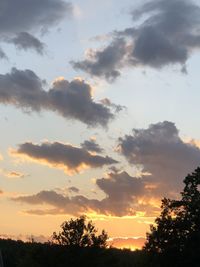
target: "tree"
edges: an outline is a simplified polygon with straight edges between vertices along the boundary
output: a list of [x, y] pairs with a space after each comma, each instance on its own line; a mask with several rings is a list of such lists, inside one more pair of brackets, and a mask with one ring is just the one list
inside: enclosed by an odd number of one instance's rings
[[57, 234], [55, 231], [53, 234], [53, 241], [61, 245], [69, 246], [74, 247], [99, 247], [103, 248], [107, 246], [107, 241], [108, 237], [107, 233], [103, 230], [100, 235], [97, 235], [97, 230], [92, 222], [93, 221], [86, 222], [86, 218], [85, 216], [81, 216], [81, 217], [67, 221], [63, 222], [61, 226], [62, 230]]
[[160, 216], [155, 220], [155, 226], [151, 225], [150, 229], [150, 233], [147, 233], [147, 240], [145, 244], [144, 249], [151, 252], [166, 253], [182, 254], [190, 252], [194, 254], [198, 250], [199, 252], [195, 254], [199, 254], [200, 240], [200, 173], [200, 168], [197, 168], [194, 172], [186, 177], [184, 181], [185, 186], [183, 191], [181, 194], [181, 200], [172, 200], [164, 198], [162, 201], [161, 212]]

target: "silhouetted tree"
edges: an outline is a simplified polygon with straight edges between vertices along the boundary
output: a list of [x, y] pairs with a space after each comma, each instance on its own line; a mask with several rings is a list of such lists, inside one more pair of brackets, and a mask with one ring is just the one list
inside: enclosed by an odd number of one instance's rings
[[92, 222], [93, 221], [86, 222], [86, 218], [85, 216], [81, 216], [81, 217], [67, 221], [64, 222], [61, 226], [62, 230], [57, 234], [55, 231], [53, 234], [52, 240], [61, 245], [77, 247], [99, 247], [103, 248], [107, 246], [107, 241], [108, 237], [107, 233], [103, 230], [100, 235], [97, 235], [97, 230]]
[[176, 255], [181, 253], [182, 255], [187, 254], [188, 256], [190, 252], [197, 255], [197, 249], [199, 252], [200, 242], [200, 175], [200, 168], [197, 168], [194, 172], [186, 177], [184, 181], [185, 186], [183, 191], [180, 196], [182, 196], [180, 200], [172, 200], [164, 198], [162, 201], [162, 209], [161, 214], [155, 221], [155, 226], [152, 225], [150, 228], [150, 233], [147, 233], [147, 240], [144, 249], [151, 252], [170, 253]]

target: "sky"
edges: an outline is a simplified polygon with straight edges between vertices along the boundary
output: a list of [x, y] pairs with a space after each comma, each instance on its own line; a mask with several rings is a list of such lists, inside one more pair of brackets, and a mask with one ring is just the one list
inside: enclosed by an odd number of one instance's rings
[[200, 6], [197, 1], [187, 0], [126, 0], [122, 1], [106, 0], [70, 0], [0, 0], [0, 130], [1, 134], [0, 149], [0, 207], [1, 211], [0, 230], [1, 237], [24, 238], [33, 236], [40, 241], [50, 237], [53, 232], [58, 230], [63, 221], [85, 214], [93, 221], [99, 230], [104, 229], [108, 232], [112, 242], [118, 247], [140, 248], [150, 225], [160, 213], [160, 204], [163, 197], [178, 198], [183, 186], [183, 178], [200, 164], [199, 90]]

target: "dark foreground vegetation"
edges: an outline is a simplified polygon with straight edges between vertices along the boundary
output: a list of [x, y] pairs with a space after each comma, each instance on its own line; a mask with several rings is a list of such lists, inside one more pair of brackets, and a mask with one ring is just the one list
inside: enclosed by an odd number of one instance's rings
[[5, 267], [79, 267], [83, 266], [92, 267], [109, 267], [144, 266], [151, 266], [145, 263], [146, 259], [144, 252], [132, 252], [128, 250], [107, 249], [103, 248], [87, 248], [69, 247], [67, 248], [63, 246], [43, 244], [31, 243], [24, 243], [20, 241], [0, 240], [0, 246], [2, 249], [3, 258]]
[[106, 249], [104, 248], [80, 248], [76, 247], [68, 248], [62, 246], [45, 244], [31, 243], [23, 243], [22, 241], [4, 240], [0, 240], [0, 246], [2, 251], [4, 263], [4, 267], [162, 267], [195, 267], [200, 266], [200, 249], [198, 248], [199, 252], [197, 253], [196, 247], [194, 253], [190, 252], [179, 255], [169, 254], [163, 255], [155, 253], [150, 253], [143, 250], [139, 251], [122, 250], [111, 248]]
[[120, 250], [106, 247], [107, 234], [104, 230], [98, 235], [95, 227], [92, 222], [86, 222], [86, 218], [83, 216], [75, 220], [72, 220], [62, 223], [60, 233], [54, 233], [51, 242], [43, 244], [33, 242], [25, 243], [21, 241], [5, 240], [0, 240], [0, 248], [3, 256], [4, 266], [8, 267], [80, 267], [85, 266], [90, 267], [169, 267], [200, 267], [200, 167], [195, 172], [187, 176], [184, 181], [185, 186], [180, 200], [162, 199], [162, 208], [160, 216], [156, 220], [154, 226], [151, 226], [150, 231], [147, 235], [146, 244], [142, 250], [133, 252], [128, 250]]

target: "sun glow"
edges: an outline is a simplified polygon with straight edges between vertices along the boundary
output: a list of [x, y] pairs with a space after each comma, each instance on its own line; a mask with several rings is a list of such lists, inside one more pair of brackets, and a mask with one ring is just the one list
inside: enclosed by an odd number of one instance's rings
[[114, 247], [120, 249], [128, 249], [132, 251], [134, 251], [142, 248], [145, 242], [145, 238], [141, 237], [118, 237], [114, 238], [110, 238], [108, 242], [108, 244], [110, 247]]

